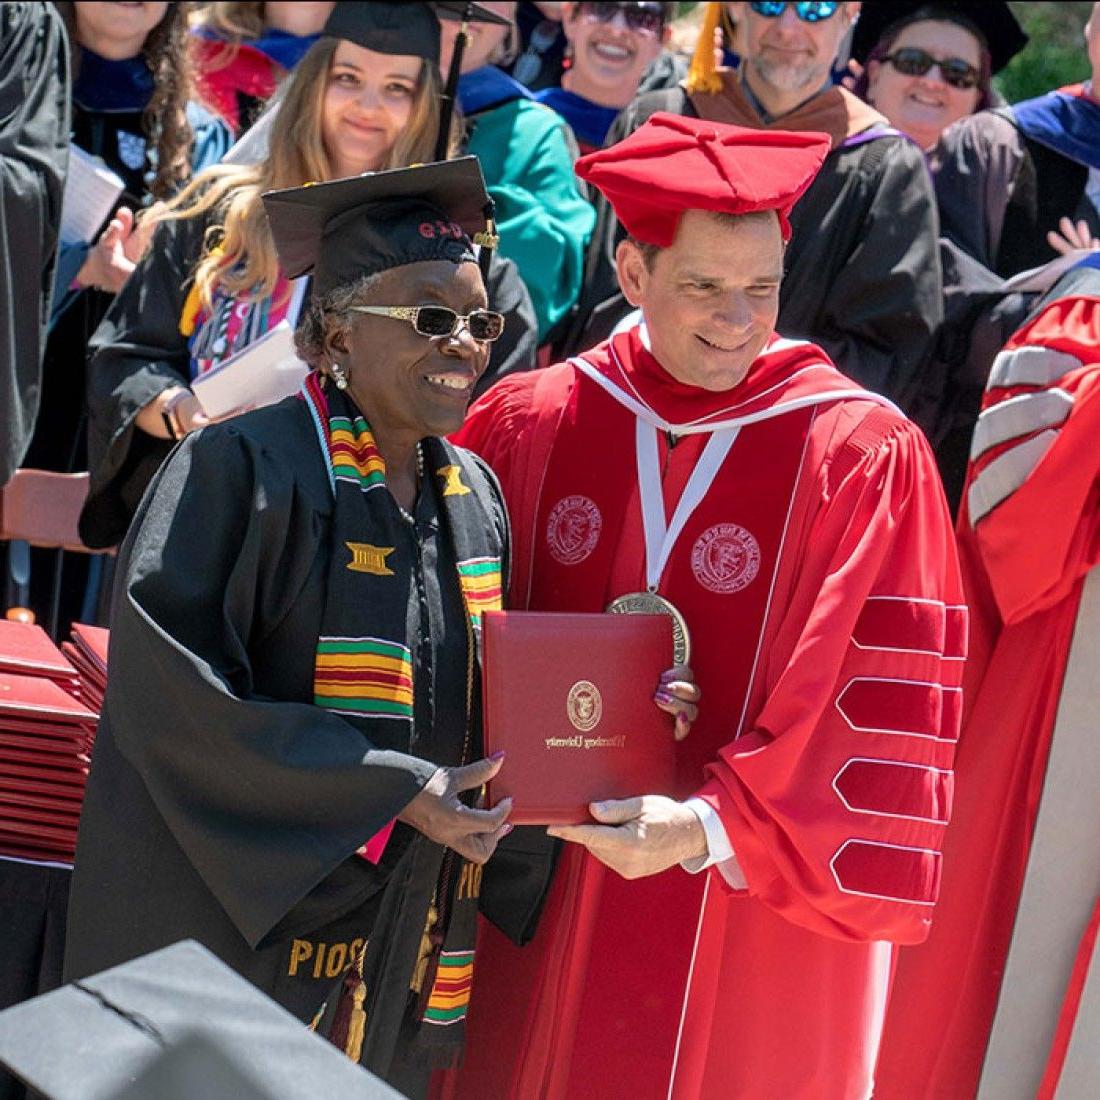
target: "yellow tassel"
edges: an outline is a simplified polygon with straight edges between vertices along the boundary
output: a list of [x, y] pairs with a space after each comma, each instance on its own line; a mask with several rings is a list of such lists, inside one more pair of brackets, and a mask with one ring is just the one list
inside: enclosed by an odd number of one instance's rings
[[193, 283], [185, 300], [179, 322], [179, 331], [182, 336], [189, 337], [194, 333], [197, 318], [201, 305], [200, 293], [197, 284]]
[[686, 80], [686, 90], [690, 93], [718, 94], [722, 88], [722, 81], [714, 66], [714, 47], [715, 31], [719, 25], [722, 14], [723, 4], [714, 0], [709, 0]]
[[365, 983], [361, 979], [353, 994], [353, 1004], [348, 1029], [348, 1034], [345, 1051], [348, 1057], [357, 1064], [360, 1060], [365, 1032], [366, 1015], [364, 1007], [366, 991]]

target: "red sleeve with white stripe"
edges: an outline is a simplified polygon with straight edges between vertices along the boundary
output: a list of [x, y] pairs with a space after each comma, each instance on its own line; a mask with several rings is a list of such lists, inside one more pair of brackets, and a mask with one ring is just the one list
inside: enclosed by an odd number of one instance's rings
[[1100, 558], [1100, 348], [1100, 300], [1089, 295], [1059, 298], [1018, 331], [996, 358], [975, 433], [961, 525], [972, 526], [989, 585], [1004, 623], [1013, 624], [1064, 600]]
[[751, 731], [722, 750], [699, 794], [719, 813], [752, 895], [797, 925], [843, 939], [918, 943], [926, 937], [940, 880], [941, 843], [951, 804], [954, 748], [958, 733], [967, 620], [951, 523], [931, 453], [917, 428], [885, 411], [870, 414], [847, 442], [834, 466], [845, 465], [807, 533], [797, 581], [768, 659], [766, 697]]

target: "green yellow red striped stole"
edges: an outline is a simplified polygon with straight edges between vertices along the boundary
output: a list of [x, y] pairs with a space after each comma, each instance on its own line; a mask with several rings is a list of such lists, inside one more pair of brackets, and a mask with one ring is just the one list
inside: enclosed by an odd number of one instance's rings
[[443, 1026], [451, 1026], [464, 1020], [468, 1009], [472, 984], [474, 951], [442, 951], [423, 1018], [425, 1023]]
[[351, 482], [366, 491], [383, 486], [385, 482], [385, 466], [367, 422], [360, 414], [354, 417], [336, 416], [330, 417], [330, 452], [333, 474], [336, 480]]
[[502, 584], [501, 563], [499, 558], [483, 557], [458, 562], [457, 567], [463, 599], [472, 623], [476, 626], [480, 626], [480, 620], [483, 613], [490, 610], [502, 610]]
[[329, 710], [372, 718], [413, 719], [413, 693], [411, 651], [403, 644], [372, 637], [322, 637], [318, 639], [314, 684], [314, 704]]
[[[432, 691], [427, 672], [413, 667], [416, 643], [408, 637], [408, 607], [416, 595], [416, 531], [389, 492], [375, 492], [386, 485], [386, 468], [368, 422], [345, 392], [322, 387], [319, 373], [308, 377], [301, 393], [313, 424], [333, 497], [327, 584], [314, 665], [314, 703], [344, 717], [374, 748], [408, 753], [415, 719], [415, 691]], [[425, 469], [441, 515], [440, 534], [449, 539], [449, 551], [440, 546], [440, 559], [453, 562], [439, 579], [455, 615], [458, 596], [469, 626], [466, 650], [448, 651], [448, 659], [467, 660], [468, 694], [464, 722], [455, 722], [454, 758], [478, 752], [480, 711], [477, 704], [482, 614], [501, 607], [507, 549], [507, 523], [498, 486], [481, 461], [435, 437], [421, 441]], [[396, 876], [392, 888], [424, 896], [424, 921], [431, 934], [432, 966], [413, 1007], [401, 1004], [412, 1032], [409, 1050], [437, 1065], [451, 1065], [461, 1047], [472, 979], [478, 892], [453, 874], [455, 857], [426, 842], [408, 847], [422, 881]], [[386, 1014], [378, 1006], [412, 976], [390, 974], [402, 956], [385, 947], [387, 935], [405, 935], [409, 930], [362, 930], [375, 947], [364, 959], [359, 981], [343, 986], [335, 1008], [350, 1040], [360, 1034], [350, 1023], [366, 1024], [363, 1059], [370, 1062], [370, 1020]], [[393, 822], [364, 840], [360, 855], [383, 868]], [[438, 897], [442, 928], [428, 920], [431, 899]], [[414, 924], [419, 917], [410, 910], [406, 919]]]

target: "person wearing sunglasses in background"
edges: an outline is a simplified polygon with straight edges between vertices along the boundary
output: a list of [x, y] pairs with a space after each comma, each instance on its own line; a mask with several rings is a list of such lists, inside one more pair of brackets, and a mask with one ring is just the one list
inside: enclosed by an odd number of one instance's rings
[[675, 4], [655, 2], [629, 3], [599, 2], [563, 3], [563, 25], [568, 44], [566, 53], [567, 67], [562, 74], [560, 87], [549, 87], [537, 93], [536, 100], [554, 109], [569, 123], [582, 154], [603, 146], [610, 128], [620, 111], [634, 99], [643, 74], [660, 56], [669, 34], [668, 24], [675, 12]]
[[851, 54], [863, 69], [852, 90], [884, 114], [894, 127], [911, 137], [924, 151], [931, 151], [947, 127], [965, 116], [1001, 103], [991, 80], [1028, 41], [1005, 2], [899, 2], [895, 0], [865, 0], [854, 32]]
[[[458, 97], [466, 127], [464, 151], [478, 157], [495, 204], [501, 255], [514, 261], [527, 288], [537, 317], [539, 345], [546, 344], [577, 299], [583, 274], [584, 253], [596, 215], [573, 176], [575, 143], [567, 125], [556, 113], [534, 102], [528, 89], [500, 69], [516, 53], [515, 4], [504, 0], [487, 0], [483, 6], [498, 17], [497, 23], [471, 23], [462, 55]], [[451, 20], [442, 28], [441, 69], [447, 73], [452, 61], [459, 24]]]
[[[1004, 0], [908, 0], [865, 0], [853, 38], [852, 57], [863, 69], [852, 88], [930, 154], [945, 130], [960, 119], [1003, 103], [991, 81], [1026, 44], [1027, 37]], [[974, 302], [970, 280], [960, 279], [960, 256], [951, 241], [940, 240], [945, 289], [945, 321], [922, 373], [920, 392], [910, 410], [932, 440], [951, 507], [958, 504], [970, 441], [990, 359], [1022, 315], [1014, 302], [1006, 329], [999, 321], [977, 345], [987, 349], [974, 377], [959, 368], [959, 348], [968, 346], [975, 321]]]
[[[967, 465], [970, 441], [990, 368], [997, 353], [1033, 306], [1035, 296], [1005, 292], [1005, 280], [1059, 260], [1071, 249], [1096, 247], [1100, 236], [1100, 99], [1100, 10], [1094, 5], [1084, 30], [1091, 80], [1008, 106], [989, 108], [963, 118], [946, 129], [930, 156], [941, 225], [947, 323], [928, 383], [941, 389], [932, 415], [920, 413], [932, 439], [950, 500], [958, 502]], [[1042, 289], [1046, 289], [1058, 270], [1050, 267]]]
[[[826, 132], [831, 153], [793, 216], [777, 328], [784, 336], [811, 340], [824, 348], [843, 373], [905, 408], [915, 388], [920, 365], [942, 316], [942, 291], [937, 248], [937, 224], [932, 186], [919, 148], [891, 127], [881, 114], [832, 81], [834, 62], [861, 5], [821, 1], [808, 3], [731, 3], [725, 6], [738, 29], [739, 69], [715, 68], [714, 32], [720, 26], [723, 4], [709, 3], [688, 78], [681, 87], [644, 94], [622, 113], [608, 137], [611, 142], [633, 131], [653, 113], [661, 110], [756, 128]], [[599, 202], [596, 233], [589, 254], [581, 302], [565, 351], [580, 351], [608, 335], [629, 310], [614, 280], [613, 253], [621, 232], [607, 203]]]

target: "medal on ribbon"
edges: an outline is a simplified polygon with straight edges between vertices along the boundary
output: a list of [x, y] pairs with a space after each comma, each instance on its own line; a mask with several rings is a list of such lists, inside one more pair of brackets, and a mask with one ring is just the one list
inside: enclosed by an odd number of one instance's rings
[[606, 609], [608, 613], [663, 614], [671, 618], [673, 626], [673, 664], [688, 665], [691, 654], [690, 632], [684, 616], [669, 600], [658, 593], [658, 587], [675, 543], [691, 515], [703, 499], [735, 441], [739, 427], [714, 430], [693, 470], [670, 521], [666, 520], [660, 473], [657, 430], [638, 416], [636, 420], [636, 458], [645, 542], [647, 591], [626, 594], [613, 599]]

